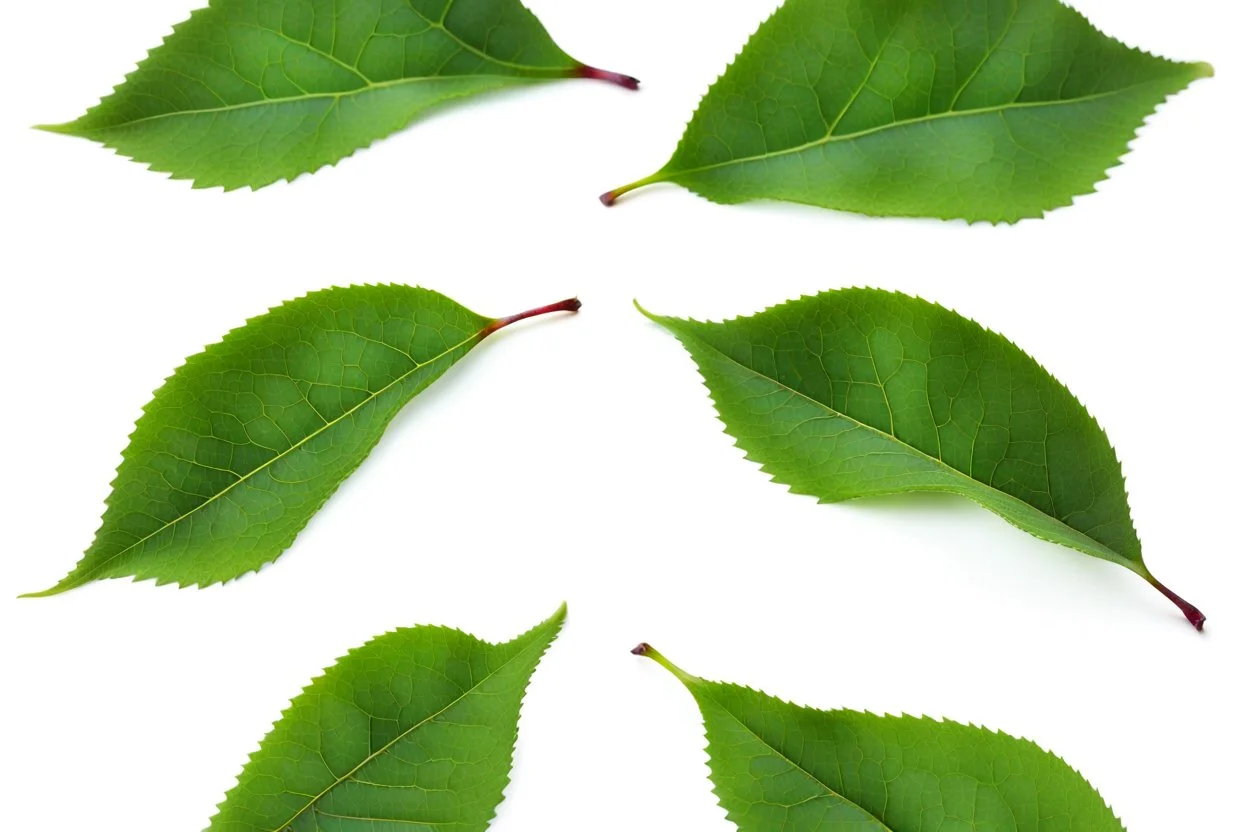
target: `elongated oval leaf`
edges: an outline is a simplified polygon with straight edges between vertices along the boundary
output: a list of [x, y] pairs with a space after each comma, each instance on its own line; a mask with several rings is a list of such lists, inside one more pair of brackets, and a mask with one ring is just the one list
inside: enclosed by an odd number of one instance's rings
[[1123, 566], [1143, 577], [1178, 605], [1198, 630], [1206, 617], [1157, 581], [1147, 569], [1130, 515], [1120, 464], [1105, 434], [1081, 403], [1041, 366], [1006, 339], [957, 314], [920, 299], [873, 289], [846, 289], [789, 302], [750, 317], [709, 323], [645, 314], [674, 333], [695, 360], [724, 423], [749, 458], [794, 492], [817, 497], [822, 502], [918, 491], [948, 492], [969, 498], [1031, 534]]
[[748, 688], [701, 679], [685, 673], [644, 643], [633, 652], [654, 659], [675, 674], [695, 698], [704, 718], [714, 791], [731, 820], [744, 832], [927, 832], [931, 830], [973, 830], [983, 832], [1121, 832], [1125, 829], [1093, 787], [1064, 761], [1031, 742], [981, 728], [927, 718], [881, 716], [848, 710], [825, 711], [797, 706]]
[[456, 630], [428, 625], [402, 629], [379, 636], [341, 658], [297, 696], [251, 757], [208, 828], [210, 832], [432, 832], [449, 829], [464, 832], [486, 830], [508, 783], [521, 703], [533, 672], [562, 625], [567, 608], [560, 608], [553, 617], [510, 642], [492, 645]]
[[485, 318], [433, 291], [402, 285], [371, 285], [320, 290], [272, 309], [186, 361], [155, 394], [133, 432], [94, 542], [69, 576], [39, 595], [53, 595], [101, 578], [126, 577], [201, 586], [230, 580], [276, 559], [349, 474], [365, 459], [397, 412], [490, 334], [518, 320], [555, 311], [576, 311], [581, 303], [570, 300], [500, 319]]
[[674, 182], [722, 204], [762, 199], [784, 200], [875, 215], [923, 216], [1011, 222], [1071, 203], [1072, 196], [1088, 193], [1123, 154], [1142, 120], [1167, 96], [1212, 73], [1208, 64], [1171, 62], [1128, 47], [1098, 32], [1084, 17], [1056, 0], [787, 0], [704, 97], [670, 161], [656, 174], [602, 196], [608, 206], [622, 193], [653, 182]]
[[195, 187], [257, 188], [329, 165], [402, 128], [435, 105], [477, 93], [558, 78], [598, 78], [636, 89], [636, 79], [586, 66], [565, 54], [520, 0], [352, 0], [343, 4], [321, 0], [215, 0], [184, 22], [106, 98], [74, 122], [43, 128], [97, 141], [174, 178], [194, 180]]

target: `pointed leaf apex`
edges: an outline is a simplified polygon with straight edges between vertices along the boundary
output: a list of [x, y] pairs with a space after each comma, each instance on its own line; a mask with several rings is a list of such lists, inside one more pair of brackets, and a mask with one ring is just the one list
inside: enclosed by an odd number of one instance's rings
[[56, 584], [43, 590], [34, 592], [24, 593], [17, 596], [19, 599], [32, 598], [41, 598], [50, 597], [64, 593], [81, 585], [80, 581], [70, 581], [71, 576], [67, 576]]
[[33, 125], [31, 129], [51, 133], [65, 135], [80, 135], [76, 129], [76, 122], [67, 122], [59, 124], [43, 124]]

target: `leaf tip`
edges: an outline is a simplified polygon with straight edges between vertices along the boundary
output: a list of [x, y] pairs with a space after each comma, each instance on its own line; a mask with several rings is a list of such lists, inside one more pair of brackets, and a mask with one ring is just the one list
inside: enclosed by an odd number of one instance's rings
[[32, 129], [44, 132], [65, 135], [80, 135], [75, 127], [76, 122], [67, 122], [59, 124], [41, 124], [33, 125]]
[[575, 73], [577, 77], [594, 80], [602, 80], [630, 90], [638, 90], [641, 82], [635, 77], [621, 73], [604, 70], [582, 64], [576, 68]]
[[40, 591], [24, 593], [17, 596], [18, 599], [39, 598], [49, 597], [60, 594], [71, 588], [58, 583], [57, 585]]
[[641, 656], [647, 656], [653, 649], [647, 642], [641, 642], [629, 652], [634, 655]]
[[1195, 72], [1198, 78], [1211, 78], [1215, 76], [1215, 71], [1213, 66], [1206, 62], [1195, 62], [1192, 65]]

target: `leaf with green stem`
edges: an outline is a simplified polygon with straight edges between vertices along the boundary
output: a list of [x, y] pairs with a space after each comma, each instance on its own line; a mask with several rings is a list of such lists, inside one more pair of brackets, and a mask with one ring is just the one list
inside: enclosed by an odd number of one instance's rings
[[347, 4], [315, 0], [214, 0], [179, 26], [114, 92], [74, 122], [41, 128], [95, 141], [177, 179], [193, 179], [196, 187], [257, 188], [332, 164], [408, 125], [435, 106], [476, 94], [557, 79], [589, 77], [636, 90], [637, 79], [582, 64], [559, 48], [536, 17], [518, 0], [353, 0]]
[[398, 411], [488, 336], [517, 321], [554, 312], [575, 312], [581, 305], [575, 298], [499, 319], [480, 316], [434, 291], [401, 285], [364, 285], [318, 291], [288, 302], [246, 323], [178, 368], [145, 407], [125, 451], [95, 540], [75, 569], [56, 585], [33, 596], [54, 595], [99, 579], [123, 577], [204, 586], [236, 578], [276, 559], [339, 486], [365, 459]]
[[561, 627], [567, 611], [563, 606], [551, 618], [510, 642], [495, 645], [445, 627], [419, 626], [388, 632], [349, 652], [308, 685], [293, 701], [250, 759], [207, 828], [209, 832], [481, 832], [489, 826], [509, 778], [520, 710], [532, 674]]
[[1147, 568], [1129, 510], [1122, 468], [1106, 434], [1081, 403], [1040, 365], [1008, 340], [949, 310], [920, 299], [873, 289], [844, 289], [785, 303], [753, 316], [712, 323], [645, 314], [677, 337], [696, 362], [724, 425], [749, 458], [793, 491], [829, 502], [908, 492], [945, 492], [967, 497], [1032, 535], [1125, 567], [1142, 577], [1177, 605], [1195, 628], [1202, 630], [1206, 616], [1160, 583]]
[[849, 710], [819, 710], [797, 706], [749, 688], [697, 678], [681, 670], [646, 643], [632, 650], [657, 662], [678, 678], [695, 699], [704, 719], [713, 790], [732, 822], [743, 832], [927, 832], [931, 830], [972, 830], [984, 832], [1123, 832], [1124, 826], [1094, 788], [1063, 760], [1029, 741], [974, 726], [927, 718], [882, 716]]
[[1057, 0], [785, 0], [703, 98], [669, 162], [656, 173], [600, 197], [607, 206], [635, 188], [659, 182], [679, 184], [715, 202], [730, 204], [760, 199], [782, 200], [868, 214], [1011, 222], [1071, 203], [1074, 196], [1089, 193], [1126, 151], [1140, 124], [1165, 98], [1214, 73], [1208, 64], [1173, 62], [1127, 46], [1099, 32], [1082, 15]]

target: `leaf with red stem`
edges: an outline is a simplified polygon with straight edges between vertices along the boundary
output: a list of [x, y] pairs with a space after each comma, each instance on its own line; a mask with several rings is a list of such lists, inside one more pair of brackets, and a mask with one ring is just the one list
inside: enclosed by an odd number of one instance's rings
[[73, 571], [56, 585], [33, 596], [54, 595], [98, 579], [122, 577], [203, 586], [234, 579], [276, 559], [343, 481], [361, 464], [400, 409], [492, 333], [531, 316], [579, 310], [576, 298], [498, 319], [481, 316], [434, 291], [403, 285], [365, 285], [319, 291], [285, 303], [235, 329], [178, 368], [147, 404], [126, 447], [96, 539]]
[[753, 316], [712, 323], [646, 314], [674, 334], [694, 358], [725, 426], [750, 459], [791, 490], [827, 502], [910, 492], [945, 492], [971, 499], [1029, 534], [1125, 567], [1143, 578], [1174, 602], [1198, 631], [1204, 628], [1205, 615], [1159, 583], [1147, 568], [1130, 513], [1122, 468], [1105, 432], [1071, 392], [1012, 342], [949, 310], [915, 297], [866, 288], [831, 291], [778, 305]]
[[95, 141], [177, 179], [193, 179], [196, 187], [258, 188], [330, 165], [408, 125], [436, 106], [474, 94], [559, 79], [594, 79], [637, 90], [637, 79], [586, 65], [564, 52], [520, 0], [354, 0], [349, 3], [310, 3], [299, 0], [215, 0], [182, 23], [109, 95], [74, 122], [42, 128]]

